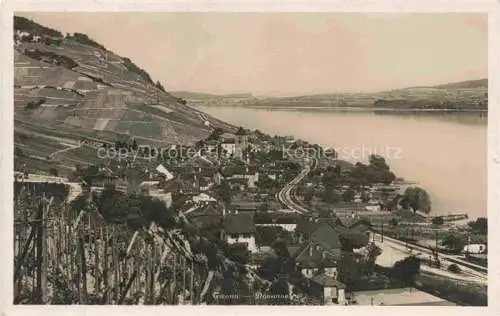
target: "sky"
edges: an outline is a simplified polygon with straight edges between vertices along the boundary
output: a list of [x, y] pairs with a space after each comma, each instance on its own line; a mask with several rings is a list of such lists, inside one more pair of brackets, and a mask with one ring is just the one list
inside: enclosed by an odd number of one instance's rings
[[365, 91], [372, 92], [412, 86], [430, 85], [476, 79], [487, 78], [487, 15], [482, 13], [403, 13], [218, 13], [214, 12], [198, 13], [155, 12], [129, 13], [125, 12], [91, 13], [39, 13], [19, 13], [18, 14], [65, 33], [82, 32], [120, 56], [128, 57], [171, 91], [181, 90], [221, 94], [234, 93], [252, 93], [259, 96], [273, 96]]

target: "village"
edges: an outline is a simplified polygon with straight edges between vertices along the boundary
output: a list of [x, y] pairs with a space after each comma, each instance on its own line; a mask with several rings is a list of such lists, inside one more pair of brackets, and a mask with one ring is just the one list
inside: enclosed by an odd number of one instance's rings
[[[204, 240], [217, 245], [226, 258], [256, 274], [272, 286], [267, 292], [245, 291], [226, 283], [227, 279], [239, 279], [242, 275], [221, 271], [221, 281], [206, 286], [205, 302], [212, 304], [259, 304], [259, 300], [279, 304], [371, 304], [387, 291], [397, 293], [395, 302], [385, 301], [377, 304], [408, 304], [413, 303], [454, 304], [448, 301], [414, 289], [407, 302], [401, 294], [412, 290], [419, 270], [458, 282], [483, 282], [486, 247], [480, 233], [468, 228], [476, 243], [455, 232], [461, 228], [455, 220], [465, 220], [462, 216], [429, 217], [425, 211], [430, 205], [412, 199], [412, 190], [422, 190], [394, 176], [382, 157], [371, 156], [369, 165], [351, 163], [336, 159], [335, 152], [289, 137], [268, 136], [259, 131], [250, 131], [240, 127], [234, 134], [215, 129], [209, 137], [190, 147], [172, 146], [162, 149], [138, 145], [135, 140], [113, 144], [86, 139], [81, 141], [102, 153], [115, 153], [103, 157], [103, 165], [79, 167], [64, 182], [69, 183], [68, 199], [71, 205], [80, 205], [88, 192], [94, 194], [94, 199], [119, 192], [129, 200], [143, 196], [162, 203], [181, 228], [180, 232], [197, 237], [186, 244], [190, 252], [199, 253], [208, 261], [207, 249], [202, 246]], [[144, 210], [133, 210], [126, 206], [113, 206], [104, 217], [114, 221], [122, 221], [129, 227], [144, 227]], [[400, 244], [399, 260], [383, 260], [391, 242]], [[27, 172], [17, 174], [16, 183], [29, 183], [34, 177]], [[152, 216], [161, 223], [166, 214], [157, 214]], [[394, 278], [396, 268], [401, 269], [402, 279]], [[88, 251], [89, 261], [97, 260]], [[418, 257], [418, 267], [411, 261]], [[301, 155], [292, 155], [299, 148]], [[51, 182], [49, 175], [42, 181]], [[324, 153], [314, 157], [311, 153]]]

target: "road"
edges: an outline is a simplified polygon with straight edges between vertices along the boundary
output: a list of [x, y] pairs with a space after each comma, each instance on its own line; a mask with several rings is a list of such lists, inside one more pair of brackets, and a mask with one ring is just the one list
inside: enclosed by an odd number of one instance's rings
[[[475, 265], [459, 259], [456, 256], [439, 253], [438, 255], [441, 265], [441, 269], [432, 267], [425, 264], [421, 264], [421, 270], [424, 271], [452, 279], [473, 282], [483, 284], [487, 284], [487, 269], [483, 267]], [[408, 245], [404, 242], [385, 236], [382, 243], [380, 236], [378, 235], [374, 242], [382, 249], [382, 253], [377, 259], [377, 264], [382, 266], [391, 267], [396, 261], [401, 260], [411, 255], [414, 255], [419, 258], [425, 263], [433, 256], [433, 250], [415, 245]], [[462, 273], [458, 274], [447, 271], [447, 269], [451, 264], [456, 264], [460, 269]]]
[[294, 190], [299, 183], [307, 176], [311, 169], [311, 165], [304, 166], [304, 168], [299, 175], [298, 175], [291, 181], [287, 184], [278, 192], [276, 196], [279, 201], [290, 209], [296, 212], [301, 214], [310, 213], [310, 211], [302, 206], [295, 202], [293, 195]]

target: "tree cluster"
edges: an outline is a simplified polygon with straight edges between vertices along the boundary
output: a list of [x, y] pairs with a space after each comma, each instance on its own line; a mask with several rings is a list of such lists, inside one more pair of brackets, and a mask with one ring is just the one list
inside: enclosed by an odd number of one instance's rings
[[479, 234], [483, 235], [487, 234], [488, 226], [487, 218], [482, 217], [478, 217], [475, 221], [470, 221], [468, 224], [468, 225], [473, 232]]
[[426, 213], [430, 213], [431, 209], [431, 203], [429, 194], [423, 189], [418, 187], [408, 187], [405, 191], [401, 200], [400, 201], [400, 205], [405, 209], [410, 209], [414, 211], [421, 211]]
[[130, 71], [135, 73], [140, 76], [148, 82], [148, 83], [153, 84], [153, 81], [148, 73], [143, 69], [138, 66], [134, 63], [128, 58], [123, 58], [123, 65]]
[[25, 31], [39, 36], [43, 36], [58, 37], [62, 38], [63, 34], [57, 30], [47, 27], [41, 25], [29, 19], [19, 16], [14, 16], [14, 30]]
[[104, 51], [108, 50], [102, 45], [89, 38], [86, 34], [84, 34], [76, 32], [77, 33], [73, 33], [69, 38], [70, 39], [72, 39], [82, 44], [98, 48]]

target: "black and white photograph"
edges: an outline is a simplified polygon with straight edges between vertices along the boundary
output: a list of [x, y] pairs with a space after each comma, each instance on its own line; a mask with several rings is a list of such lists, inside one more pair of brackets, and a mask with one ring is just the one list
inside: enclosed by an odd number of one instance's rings
[[13, 248], [11, 285], [14, 305], [283, 305], [374, 306], [488, 306], [488, 13], [478, 12], [79, 12], [15, 11], [12, 18], [12, 39], [13, 59], [13, 101], [13, 127], [13, 205], [13, 239], [2, 240]]

